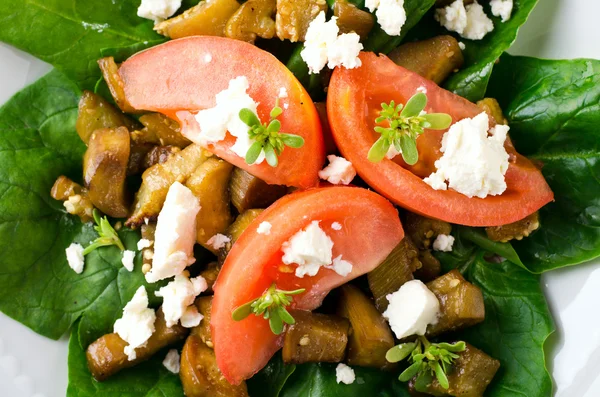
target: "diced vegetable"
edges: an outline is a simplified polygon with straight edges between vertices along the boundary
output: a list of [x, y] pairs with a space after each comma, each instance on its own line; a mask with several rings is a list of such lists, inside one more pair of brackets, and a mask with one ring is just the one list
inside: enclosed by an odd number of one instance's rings
[[[142, 254], [143, 262], [142, 271], [144, 274], [151, 270], [154, 251], [153, 243], [152, 245], [153, 246], [146, 248], [142, 249]], [[156, 224], [155, 222], [149, 222], [148, 224], [144, 223], [141, 227], [141, 235], [142, 239], [150, 240], [150, 242], [154, 242], [155, 238]]]
[[307, 29], [311, 21], [322, 11], [327, 11], [327, 4], [325, 0], [308, 0], [304, 1], [292, 0], [277, 0], [277, 9], [276, 22], [277, 36], [282, 40], [289, 40], [293, 42], [300, 41], [304, 41]]
[[190, 176], [185, 184], [199, 200], [201, 204], [201, 208], [197, 215], [196, 227], [197, 233], [197, 242], [206, 248], [216, 253], [217, 251], [211, 246], [207, 244], [207, 241], [216, 234], [222, 234], [233, 221], [229, 205], [230, 201], [228, 188], [230, 176], [233, 169], [233, 166], [225, 161], [212, 156], [199, 166]]
[[197, 308], [199, 313], [203, 315], [204, 317], [198, 326], [192, 329], [191, 334], [200, 338], [202, 342], [206, 344], [209, 348], [213, 348], [211, 330], [210, 326], [210, 322], [212, 303], [212, 296], [203, 296], [197, 298], [194, 304]]
[[406, 219], [404, 225], [407, 235], [409, 235], [418, 249], [430, 249], [437, 236], [441, 234], [447, 235], [451, 234], [452, 228], [451, 224], [440, 220], [426, 217], [411, 212], [407, 212]]
[[276, 0], [248, 0], [234, 13], [228, 21], [225, 27], [225, 36], [234, 39], [236, 39], [252, 43], [256, 40], [257, 36], [266, 39], [270, 39], [274, 37], [275, 33], [275, 22], [273, 18], [276, 7]]
[[350, 320], [351, 330], [349, 334], [347, 358], [348, 365], [383, 368], [390, 365], [385, 356], [387, 351], [394, 346], [394, 338], [387, 322], [376, 308], [373, 302], [356, 287], [350, 284], [346, 284], [340, 288], [339, 295], [338, 314]]
[[191, 144], [191, 141], [184, 137], [181, 133], [181, 128], [178, 122], [160, 113], [150, 113], [144, 115], [139, 118], [139, 121], [144, 125], [144, 129], [140, 131], [134, 131], [132, 134], [132, 139], [137, 142], [146, 143], [150, 143], [163, 146], [175, 146], [180, 148], [184, 148]]
[[433, 336], [450, 331], [455, 331], [464, 328], [469, 327], [481, 322], [485, 319], [485, 309], [483, 295], [480, 289], [476, 286], [465, 280], [458, 270], [455, 269], [428, 283], [427, 286], [436, 296], [440, 303], [440, 316], [437, 323], [428, 327], [426, 335]]
[[155, 146], [149, 152], [148, 151], [144, 157], [142, 165], [143, 169], [149, 168], [155, 165], [164, 163], [175, 154], [181, 151], [177, 146]]
[[128, 344], [115, 333], [104, 335], [91, 344], [87, 349], [86, 355], [89, 369], [96, 380], [101, 381], [105, 380], [123, 369], [131, 367], [148, 359], [160, 350], [181, 340], [183, 340], [188, 333], [189, 330], [177, 324], [172, 327], [167, 327], [162, 309], [158, 309], [155, 323], [155, 331], [148, 340], [145, 345], [136, 349], [136, 360], [129, 361], [124, 349]]
[[228, 227], [224, 234], [231, 240], [220, 250], [218, 255], [219, 261], [222, 264], [225, 260], [227, 256], [233, 245], [246, 229], [254, 220], [257, 217], [263, 212], [263, 209], [251, 209], [245, 211], [237, 216], [236, 220]]
[[433, 256], [431, 250], [427, 250], [419, 250], [419, 260], [421, 263], [421, 267], [414, 272], [414, 277], [424, 282], [427, 282], [432, 280], [439, 276], [441, 272], [441, 264], [439, 260]]
[[82, 222], [90, 222], [93, 218], [93, 211], [94, 207], [89, 197], [89, 193], [87, 189], [76, 183], [67, 177], [61, 175], [55, 182], [51, 190], [51, 197], [57, 200], [65, 202], [65, 208], [68, 213], [79, 216]]
[[428, 79], [433, 81], [437, 84], [441, 84], [450, 74], [462, 67], [464, 60], [462, 52], [456, 39], [448, 35], [443, 36], [439, 36], [425, 40], [406, 43], [400, 46], [389, 54], [389, 58], [397, 64], [406, 68]]
[[212, 36], [224, 36], [224, 29], [227, 22], [240, 6], [238, 2], [234, 0], [214, 0], [208, 1], [206, 0], [187, 10], [182, 14], [173, 18], [164, 21], [155, 25], [154, 29], [160, 34], [173, 39], [191, 36], [201, 35]]
[[258, 208], [266, 208], [278, 199], [287, 193], [287, 187], [279, 185], [270, 185], [260, 179], [241, 169], [236, 167], [233, 171], [229, 185], [229, 191], [231, 195], [231, 202], [240, 214], [249, 209]]
[[507, 242], [514, 239], [521, 240], [525, 237], [529, 236], [532, 232], [538, 229], [540, 225], [539, 218], [539, 212], [536, 212], [519, 221], [506, 225], [486, 228], [486, 234], [490, 240], [502, 242]]
[[[215, 261], [216, 262], [210, 262], [204, 270], [200, 272], [200, 276], [201, 276], [206, 280], [208, 287], [206, 293], [213, 293], [213, 286], [215, 283], [218, 276], [220, 270], [219, 263]], [[219, 253], [222, 251], [220, 249]]]
[[130, 153], [127, 170], [127, 176], [137, 175], [143, 172], [147, 168], [144, 167], [146, 155], [155, 147], [150, 144], [138, 144], [132, 141], [130, 147]]
[[114, 99], [118, 106], [123, 112], [130, 113], [135, 113], [136, 111], [129, 103], [126, 98], [123, 87], [123, 82], [118, 72], [118, 67], [113, 57], [106, 57], [98, 60], [98, 64], [101, 70], [104, 79]]
[[89, 91], [84, 91], [79, 102], [79, 107], [78, 116], [76, 124], [76, 130], [83, 142], [87, 144], [93, 132], [98, 129], [105, 128], [114, 128], [124, 126], [130, 129], [136, 128], [136, 124], [122, 113], [116, 109], [107, 101], [101, 97]]
[[414, 245], [407, 235], [403, 239], [380, 265], [367, 274], [369, 286], [375, 300], [375, 304], [378, 310], [383, 313], [386, 310], [389, 303], [386, 296], [397, 291], [405, 283], [413, 279], [413, 271], [419, 267], [418, 256], [418, 252]]
[[361, 10], [355, 5], [345, 0], [335, 0], [333, 7], [334, 16], [338, 18], [337, 23], [340, 33], [349, 33], [354, 32], [358, 34], [362, 40], [366, 39], [374, 24], [374, 17], [371, 13]]
[[129, 206], [130, 200], [127, 194], [125, 185], [130, 151], [130, 142], [129, 131], [124, 127], [98, 129], [91, 135], [83, 162], [84, 183], [89, 192], [89, 197], [94, 206], [107, 215], [117, 218], [126, 217], [129, 213]]
[[497, 100], [493, 98], [485, 98], [477, 102], [477, 105], [496, 121], [496, 123], [505, 125], [508, 124], [506, 119], [500, 106]]
[[288, 364], [300, 364], [310, 362], [341, 362], [344, 358], [348, 341], [349, 323], [347, 319], [335, 316], [299, 310], [289, 312], [297, 322], [289, 326], [284, 338], [282, 353], [283, 361]]
[[210, 154], [206, 152], [198, 145], [192, 144], [180, 152], [175, 154], [166, 162], [162, 164], [157, 164], [147, 169], [142, 176], [142, 184], [135, 197], [134, 208], [132, 216], [127, 220], [126, 225], [130, 227], [135, 227], [141, 225], [146, 218], [153, 220], [157, 217], [165, 200], [170, 186], [177, 181], [185, 181], [206, 159]]

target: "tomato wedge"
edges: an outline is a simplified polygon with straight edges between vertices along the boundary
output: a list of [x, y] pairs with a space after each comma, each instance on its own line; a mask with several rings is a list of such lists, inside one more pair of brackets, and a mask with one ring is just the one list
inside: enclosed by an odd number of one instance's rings
[[379, 163], [372, 163], [367, 158], [368, 151], [380, 135], [372, 130], [382, 102], [406, 103], [419, 87], [425, 87], [428, 99], [427, 111], [451, 114], [454, 123], [465, 118], [472, 118], [483, 111], [469, 101], [439, 87], [434, 83], [394, 63], [385, 56], [378, 56], [372, 53], [361, 53], [362, 67], [354, 69], [336, 68], [330, 82], [327, 101], [328, 115], [335, 141], [343, 156], [352, 162], [358, 173], [369, 185], [395, 203], [416, 213], [453, 223], [471, 226], [494, 226], [508, 224], [524, 218], [554, 199], [553, 194], [541, 173], [528, 159], [518, 154], [508, 139], [505, 146], [510, 157], [510, 165], [505, 177], [508, 189], [501, 195], [478, 198], [469, 198], [453, 190], [437, 191], [421, 180], [435, 170], [434, 162], [440, 157], [441, 139], [445, 131], [427, 130], [418, 140], [419, 160], [415, 166], [409, 168], [398, 155], [394, 160], [384, 159]]
[[[211, 315], [211, 327], [217, 363], [224, 376], [230, 383], [237, 384], [250, 377], [266, 365], [275, 352], [282, 346], [283, 336], [277, 336], [272, 333], [266, 320], [253, 315], [237, 322], [232, 319], [232, 313], [237, 307], [262, 295], [274, 281], [279, 289], [288, 290], [305, 288], [306, 292], [294, 297], [293, 308], [311, 310], [319, 306], [326, 295], [330, 290], [373, 269], [380, 264], [400, 241], [404, 235], [397, 211], [386, 199], [368, 190], [355, 187], [321, 187], [291, 194], [282, 198], [262, 213], [248, 228], [236, 242], [226, 259], [216, 282]], [[344, 278], [332, 270], [321, 268], [315, 277], [295, 277], [293, 266], [283, 268], [281, 245], [297, 232], [316, 220], [320, 222], [320, 226], [333, 240], [333, 257], [340, 256], [353, 264], [353, 271]], [[269, 236], [256, 233], [257, 226], [264, 221], [272, 224]], [[333, 230], [330, 225], [338, 221], [342, 226], [341, 230]]]
[[182, 126], [182, 132], [193, 141], [199, 132], [199, 126], [194, 117], [194, 112], [215, 106], [215, 95], [228, 87], [229, 81], [239, 76], [246, 76], [250, 85], [248, 93], [258, 104], [258, 114], [263, 122], [269, 120], [269, 113], [274, 106], [281, 88], [287, 90], [287, 97], [280, 99], [280, 105], [285, 109], [279, 118], [282, 132], [300, 135], [306, 140], [304, 146], [298, 149], [286, 148], [279, 157], [279, 165], [273, 168], [265, 162], [255, 165], [247, 165], [244, 160], [229, 149], [236, 140], [228, 134], [225, 140], [206, 148], [220, 157], [270, 183], [306, 188], [316, 186], [318, 182], [318, 173], [325, 161], [324, 146], [318, 114], [310, 97], [292, 73], [272, 55], [250, 44], [236, 40], [217, 37], [197, 36], [170, 41], [134, 55], [121, 65], [119, 73], [123, 82], [126, 99], [134, 109], [160, 112], [179, 121]]

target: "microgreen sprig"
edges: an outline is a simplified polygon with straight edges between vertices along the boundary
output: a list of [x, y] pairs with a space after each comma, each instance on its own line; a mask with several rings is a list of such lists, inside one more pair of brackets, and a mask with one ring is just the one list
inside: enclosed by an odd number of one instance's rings
[[292, 296], [303, 293], [306, 289], [299, 289], [291, 291], [278, 290], [274, 282], [263, 295], [236, 308], [232, 313], [233, 320], [240, 321], [252, 314], [260, 316], [269, 321], [270, 328], [275, 335], [279, 335], [283, 331], [284, 323], [292, 325], [295, 324], [295, 320], [285, 308], [291, 304], [293, 299]]
[[448, 128], [453, 121], [450, 115], [442, 113], [421, 114], [427, 104], [427, 97], [424, 93], [420, 92], [411, 97], [405, 105], [400, 104], [396, 105], [393, 99], [389, 104], [381, 103], [382, 109], [379, 113], [379, 117], [375, 120], [377, 124], [387, 122], [389, 127], [377, 126], [373, 129], [382, 135], [373, 145], [368, 152], [368, 159], [372, 162], [380, 162], [386, 155], [392, 144], [397, 151], [402, 153], [402, 157], [407, 164], [414, 165], [418, 160], [418, 152], [416, 142], [417, 137], [427, 129], [442, 130]]
[[93, 217], [96, 224], [94, 228], [100, 236], [93, 241], [84, 250], [82, 255], [86, 255], [98, 248], [105, 246], [116, 245], [122, 252], [125, 248], [118, 236], [117, 232], [115, 230], [110, 224], [106, 216], [102, 219], [98, 210], [94, 209], [93, 212]]
[[301, 136], [279, 132], [281, 128], [281, 123], [277, 118], [284, 112], [280, 106], [277, 98], [275, 106], [270, 113], [270, 122], [267, 124], [262, 124], [256, 114], [248, 108], [240, 109], [239, 116], [244, 123], [250, 127], [248, 133], [250, 138], [255, 141], [250, 147], [246, 153], [245, 160], [247, 164], [254, 164], [263, 150], [268, 164], [273, 167], [278, 166], [278, 157], [283, 151], [285, 146], [293, 148], [301, 148], [304, 144], [304, 140]]
[[423, 336], [419, 336], [415, 342], [404, 343], [393, 347], [386, 354], [386, 360], [393, 363], [401, 361], [408, 357], [408, 359], [411, 365], [399, 375], [399, 381], [406, 382], [416, 376], [415, 385], [415, 389], [420, 392], [426, 392], [428, 386], [435, 376], [441, 386], [445, 389], [449, 389], [449, 382], [447, 377], [447, 373], [454, 360], [460, 356], [457, 353], [463, 352], [466, 348], [465, 342], [461, 341], [453, 343], [431, 343]]

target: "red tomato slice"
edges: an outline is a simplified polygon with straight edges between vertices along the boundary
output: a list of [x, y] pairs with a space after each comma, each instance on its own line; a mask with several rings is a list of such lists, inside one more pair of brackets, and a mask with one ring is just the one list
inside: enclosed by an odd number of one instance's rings
[[301, 149], [285, 148], [279, 159], [279, 166], [271, 167], [266, 162], [256, 165], [247, 165], [244, 160], [229, 149], [235, 141], [229, 134], [226, 140], [210, 145], [207, 149], [231, 163], [270, 183], [307, 188], [318, 184], [318, 173], [325, 161], [324, 146], [318, 114], [310, 97], [292, 73], [272, 55], [250, 44], [241, 41], [217, 37], [197, 36], [170, 41], [134, 55], [121, 65], [119, 73], [123, 81], [126, 98], [135, 109], [161, 112], [181, 122], [184, 135], [193, 140], [199, 131], [199, 126], [193, 116], [196, 111], [214, 106], [216, 94], [227, 88], [230, 80], [240, 76], [247, 76], [250, 86], [248, 93], [258, 104], [258, 115], [263, 122], [267, 120], [282, 87], [286, 89], [288, 96], [280, 99], [280, 105], [284, 110], [280, 117], [281, 131], [302, 136], [306, 142]]
[[372, 163], [367, 158], [368, 151], [379, 135], [372, 130], [382, 102], [405, 103], [422, 86], [427, 89], [428, 104], [426, 108], [428, 112], [440, 112], [450, 114], [455, 122], [465, 118], [471, 118], [482, 112], [476, 105], [439, 87], [434, 83], [394, 63], [385, 56], [377, 56], [372, 53], [361, 53], [362, 66], [355, 69], [336, 68], [329, 84], [327, 103], [329, 120], [335, 140], [343, 156], [352, 162], [358, 173], [370, 186], [397, 204], [414, 212], [453, 223], [474, 226], [495, 226], [515, 222], [527, 216], [553, 200], [553, 194], [539, 170], [527, 159], [517, 153], [511, 143], [507, 139], [506, 148], [510, 156], [510, 165], [505, 177], [508, 189], [501, 195], [478, 198], [469, 198], [453, 190], [441, 191], [435, 190], [421, 180], [435, 170], [434, 162], [440, 157], [441, 139], [445, 131], [427, 131], [418, 138], [419, 162], [413, 167], [408, 167], [398, 155], [394, 160], [384, 159], [379, 163]]
[[[305, 288], [307, 292], [294, 297], [293, 307], [306, 310], [316, 309], [330, 290], [373, 269], [380, 264], [400, 241], [404, 235], [397, 211], [389, 201], [373, 192], [358, 187], [322, 187], [288, 195], [278, 201], [262, 213], [248, 228], [236, 242], [229, 254], [217, 279], [211, 314], [211, 329], [218, 366], [228, 381], [237, 384], [250, 377], [266, 365], [275, 352], [282, 346], [283, 337], [272, 334], [267, 320], [252, 315], [241, 321], [234, 321], [231, 314], [235, 308], [262, 295], [274, 281], [279, 289], [288, 290]], [[353, 271], [346, 277], [340, 276], [332, 270], [321, 268], [315, 277], [298, 278], [294, 274], [295, 266], [282, 265], [281, 245], [314, 220], [320, 221], [320, 226], [333, 240], [333, 258], [340, 256], [353, 264]], [[270, 222], [272, 227], [269, 236], [257, 234], [256, 229], [262, 221]], [[342, 229], [338, 231], [331, 229], [332, 222], [342, 223]]]

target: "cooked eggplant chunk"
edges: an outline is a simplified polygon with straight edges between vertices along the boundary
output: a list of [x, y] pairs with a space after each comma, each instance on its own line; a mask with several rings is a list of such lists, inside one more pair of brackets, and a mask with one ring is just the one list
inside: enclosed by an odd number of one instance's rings
[[428, 327], [426, 336], [434, 336], [449, 331], [453, 331], [472, 326], [485, 320], [485, 309], [483, 295], [480, 289], [476, 286], [465, 280], [458, 270], [455, 269], [431, 282], [427, 283], [427, 287], [435, 294], [440, 303], [440, 316], [437, 323]]
[[185, 182], [188, 178], [206, 159], [210, 154], [206, 152], [198, 145], [192, 144], [169, 158], [165, 163], [155, 165], [147, 169], [142, 176], [142, 184], [135, 197], [133, 214], [126, 222], [127, 227], [136, 227], [141, 225], [145, 219], [155, 220], [160, 211], [170, 186], [176, 181]]
[[231, 195], [231, 202], [240, 214], [249, 209], [256, 208], [266, 208], [287, 193], [287, 187], [278, 185], [270, 185], [258, 178], [239, 168], [234, 168], [229, 185], [229, 191]]
[[155, 25], [154, 29], [160, 34], [173, 39], [197, 35], [212, 36], [224, 36], [224, 29], [227, 22], [240, 6], [238, 2], [234, 0], [215, 0], [207, 1], [205, 0], [176, 17], [168, 19]]
[[426, 78], [440, 84], [452, 73], [456, 70], [461, 68], [464, 62], [463, 54], [456, 39], [448, 35], [434, 37], [426, 40], [406, 43], [393, 50], [388, 56], [393, 62]]
[[218, 254], [219, 262], [220, 264], [224, 263], [225, 259], [231, 248], [235, 242], [252, 222], [257, 217], [262, 213], [263, 209], [250, 209], [237, 216], [236, 220], [228, 227], [224, 234], [231, 240], [222, 248], [220, 250]]
[[289, 40], [293, 42], [300, 41], [304, 41], [307, 29], [311, 21], [322, 11], [326, 11], [327, 5], [326, 0], [308, 0], [304, 1], [292, 0], [277, 0], [276, 28], [278, 39], [285, 40]]
[[407, 211], [405, 224], [404, 225], [406, 232], [419, 250], [431, 248], [436, 237], [441, 234], [449, 235], [452, 231], [452, 227], [449, 223], [439, 220], [425, 217]]
[[218, 262], [210, 262], [204, 270], [199, 273], [206, 281], [208, 286], [206, 293], [213, 293], [213, 287], [215, 283], [220, 270]]
[[128, 118], [103, 98], [89, 91], [84, 91], [79, 103], [78, 117], [76, 123], [76, 130], [82, 141], [87, 144], [93, 132], [98, 129], [107, 128], [114, 128], [124, 126], [131, 130], [136, 128], [137, 124]]
[[191, 334], [200, 338], [208, 347], [213, 348], [210, 324], [211, 313], [212, 303], [212, 296], [204, 296], [196, 299], [195, 304], [199, 312], [204, 316], [203, 319], [198, 326], [193, 328]]
[[142, 271], [145, 274], [151, 270], [154, 251], [153, 243], [154, 243], [156, 227], [156, 223], [152, 222], [147, 224], [142, 224], [141, 229], [141, 238], [151, 242], [151, 246], [146, 248], [142, 248], [142, 256], [143, 260]]
[[362, 40], [366, 39], [374, 24], [374, 18], [372, 14], [362, 10], [346, 0], [336, 0], [333, 7], [334, 16], [338, 18], [337, 23], [340, 33], [349, 33], [353, 32], [358, 34]]
[[[454, 361], [447, 374], [449, 387], [445, 390], [434, 376], [432, 383], [428, 387], [426, 391], [427, 395], [440, 396], [471, 397], [482, 397], [485, 390], [491, 382], [500, 366], [500, 362], [466, 342], [466, 347], [465, 351], [458, 353], [459, 357]], [[410, 381], [409, 388], [412, 394], [414, 390], [414, 379]]]
[[112, 96], [120, 109], [124, 112], [129, 113], [136, 113], [137, 111], [129, 103], [126, 98], [124, 90], [124, 84], [119, 74], [117, 65], [115, 62], [113, 57], [106, 57], [98, 60], [98, 64], [101, 70], [104, 79], [107, 84]]
[[134, 142], [131, 142], [130, 153], [127, 170], [127, 176], [137, 175], [143, 172], [147, 167], [144, 167], [146, 154], [155, 147], [150, 144], [138, 144]]
[[275, 22], [273, 18], [276, 8], [276, 0], [248, 0], [234, 13], [228, 21], [225, 27], [225, 35], [230, 38], [245, 41], [253, 44], [257, 37], [265, 39], [270, 39], [274, 37], [275, 33]]
[[155, 331], [148, 340], [145, 345], [136, 349], [136, 360], [129, 361], [124, 349], [127, 343], [120, 338], [118, 334], [114, 333], [105, 335], [99, 338], [88, 347], [86, 354], [89, 369], [96, 380], [101, 381], [105, 380], [123, 369], [131, 367], [148, 359], [157, 352], [165, 347], [184, 339], [189, 330], [177, 324], [172, 327], [167, 327], [162, 309], [159, 309], [156, 314], [155, 327]]
[[521, 220], [507, 225], [492, 227], [486, 227], [486, 233], [488, 238], [494, 241], [507, 242], [514, 239], [521, 240], [525, 237], [527, 237], [534, 231], [538, 229], [540, 225], [539, 218], [539, 213], [537, 211]]
[[93, 217], [93, 211], [94, 207], [90, 199], [88, 190], [65, 176], [60, 176], [55, 182], [51, 190], [51, 197], [57, 200], [64, 202], [64, 206], [67, 212], [73, 215], [77, 215], [83, 223], [92, 221]]
[[230, 201], [228, 187], [233, 166], [225, 161], [214, 157], [208, 159], [197, 168], [190, 176], [185, 185], [194, 193], [201, 203], [201, 208], [197, 215], [196, 230], [197, 228], [197, 242], [206, 248], [216, 253], [215, 249], [206, 243], [210, 238], [218, 233], [222, 234], [233, 221], [229, 205]]
[[340, 288], [340, 297], [338, 305], [338, 314], [349, 320], [351, 327], [348, 339], [348, 348], [346, 360], [349, 365], [383, 368], [389, 366], [385, 356], [387, 351], [394, 346], [394, 339], [389, 325], [375, 306], [373, 302], [356, 287], [350, 284], [346, 284]]
[[89, 192], [89, 197], [94, 206], [107, 215], [116, 218], [126, 217], [129, 212], [129, 205], [130, 201], [126, 191], [126, 180], [130, 151], [130, 142], [129, 131], [124, 127], [98, 129], [91, 135], [84, 158], [83, 172], [85, 185]]
[[477, 102], [477, 106], [483, 110], [497, 122], [495, 123], [507, 125], [507, 121], [503, 114], [503, 112], [499, 104], [496, 99], [492, 98], [485, 98]]
[[184, 137], [181, 133], [181, 128], [178, 122], [160, 113], [149, 113], [140, 117], [139, 120], [145, 127], [140, 131], [136, 131], [132, 133], [132, 139], [137, 142], [142, 143], [151, 143], [155, 145], [166, 146], [174, 146], [182, 149], [191, 144], [191, 141]]
[[289, 326], [284, 338], [284, 343], [282, 351], [283, 361], [286, 363], [300, 364], [310, 362], [338, 362], [343, 361], [348, 341], [349, 323], [347, 319], [340, 317], [298, 310], [289, 311], [297, 323]]
[[430, 281], [436, 278], [440, 275], [441, 271], [441, 264], [438, 259], [434, 257], [430, 250], [420, 250], [418, 258], [422, 266], [413, 273], [414, 277], [424, 282]]

